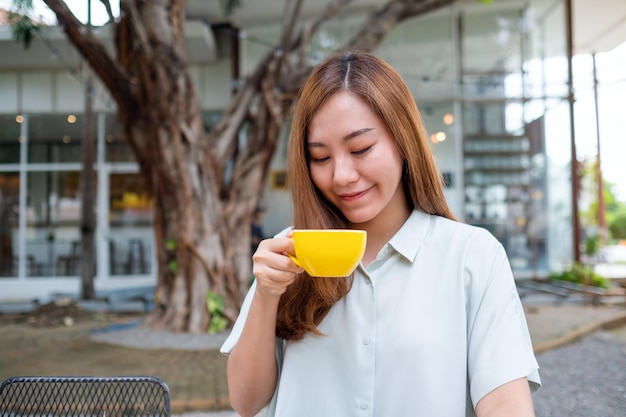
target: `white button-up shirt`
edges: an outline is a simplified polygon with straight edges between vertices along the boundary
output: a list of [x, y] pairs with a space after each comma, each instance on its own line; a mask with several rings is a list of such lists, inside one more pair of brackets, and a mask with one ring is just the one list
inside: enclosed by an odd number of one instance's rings
[[[278, 385], [268, 408], [268, 416], [285, 417], [377, 416], [384, 417], [451, 417], [474, 416], [474, 407], [482, 397], [500, 385], [527, 376], [533, 391], [540, 386], [538, 370], [524, 314], [505, 252], [500, 243], [486, 230], [415, 211], [366, 269], [359, 265], [351, 291], [335, 304], [318, 327], [324, 336], [308, 334], [300, 342], [277, 340], [277, 357], [280, 375]], [[231, 333], [221, 349], [227, 355], [237, 342], [246, 319], [254, 290], [253, 284]]]

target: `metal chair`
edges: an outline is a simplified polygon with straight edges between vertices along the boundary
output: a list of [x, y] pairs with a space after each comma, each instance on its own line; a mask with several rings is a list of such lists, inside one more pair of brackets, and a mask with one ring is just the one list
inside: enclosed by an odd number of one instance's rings
[[55, 417], [146, 417], [150, 416], [161, 417], [170, 417], [169, 387], [161, 380], [154, 377], [12, 377], [0, 383], [0, 417], [34, 417], [38, 416]]

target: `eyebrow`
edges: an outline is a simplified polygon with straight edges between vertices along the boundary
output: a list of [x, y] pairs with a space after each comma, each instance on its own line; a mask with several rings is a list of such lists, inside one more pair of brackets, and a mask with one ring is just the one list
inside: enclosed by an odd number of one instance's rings
[[[352, 139], [368, 132], [372, 130], [374, 130], [374, 128], [361, 128], [345, 135], [342, 139], [345, 141]], [[312, 147], [317, 147], [324, 146], [320, 143], [316, 142], [311, 142], [307, 141], [307, 146]]]

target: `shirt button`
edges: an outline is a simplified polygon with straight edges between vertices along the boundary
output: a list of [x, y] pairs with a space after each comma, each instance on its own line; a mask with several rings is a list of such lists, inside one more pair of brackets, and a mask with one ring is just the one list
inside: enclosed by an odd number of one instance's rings
[[370, 343], [371, 339], [369, 337], [365, 337], [362, 339], [362, 343], [365, 345], [368, 345]]
[[360, 407], [362, 410], [366, 410], [368, 407], [368, 403], [366, 401], [362, 401], [360, 405]]

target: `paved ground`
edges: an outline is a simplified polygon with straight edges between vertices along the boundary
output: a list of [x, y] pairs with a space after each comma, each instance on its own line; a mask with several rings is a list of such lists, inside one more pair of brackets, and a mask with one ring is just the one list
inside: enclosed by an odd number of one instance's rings
[[[212, 410], [221, 412], [209, 415], [228, 417], [235, 415], [229, 409], [225, 373], [226, 358], [215, 349], [220, 340], [202, 335], [207, 342], [207, 350], [196, 347], [192, 350], [176, 348], [138, 348], [103, 342], [102, 334], [122, 339], [124, 326], [132, 328], [140, 317], [135, 315], [118, 315], [86, 312], [76, 313], [70, 321], [65, 316], [49, 322], [38, 322], [35, 318], [28, 323], [0, 319], [0, 380], [17, 375], [152, 375], [163, 379], [170, 387], [172, 412], [176, 414], [193, 414]], [[623, 303], [606, 306], [588, 306], [576, 303], [524, 303], [535, 351], [539, 353], [567, 344], [601, 328], [626, 326], [626, 307]], [[150, 344], [140, 333], [136, 333], [145, 343]], [[169, 334], [169, 338], [187, 337]]]
[[626, 344], [626, 326], [611, 331], [599, 330], [577, 342], [540, 353], [537, 358], [541, 369], [542, 389], [533, 395], [533, 400], [537, 417], [624, 417], [626, 412]]

